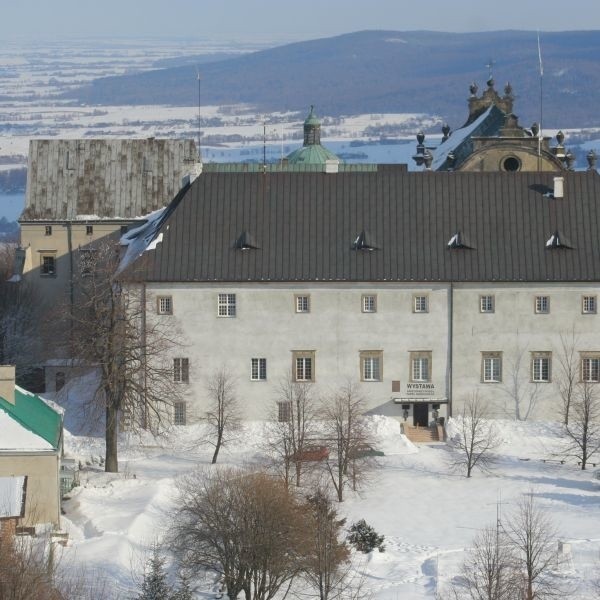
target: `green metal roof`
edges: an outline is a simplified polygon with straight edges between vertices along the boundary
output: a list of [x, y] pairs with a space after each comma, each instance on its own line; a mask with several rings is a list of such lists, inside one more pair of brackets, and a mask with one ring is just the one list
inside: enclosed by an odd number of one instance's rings
[[288, 162], [294, 164], [302, 163], [303, 164], [315, 164], [324, 165], [327, 160], [334, 160], [342, 162], [335, 154], [328, 150], [323, 146], [319, 144], [314, 144], [301, 147], [287, 156]]
[[16, 386], [15, 389], [15, 405], [0, 397], [0, 408], [7, 413], [24, 427], [41, 437], [49, 443], [55, 448], [58, 449], [60, 442], [62, 427], [62, 416], [45, 402], [38, 396]]
[[[265, 167], [259, 163], [204, 163], [203, 168], [203, 173], [261, 173], [265, 171], [269, 173], [298, 172], [324, 172], [324, 163], [308, 163], [304, 162], [293, 163], [285, 162], [267, 163]], [[375, 163], [340, 163], [338, 169], [339, 173], [348, 172], [376, 172], [379, 166]]]
[[314, 112], [314, 107], [315, 106], [311, 105], [310, 111], [305, 121], [304, 120], [304, 125], [311, 125], [318, 126], [321, 124], [320, 121]]

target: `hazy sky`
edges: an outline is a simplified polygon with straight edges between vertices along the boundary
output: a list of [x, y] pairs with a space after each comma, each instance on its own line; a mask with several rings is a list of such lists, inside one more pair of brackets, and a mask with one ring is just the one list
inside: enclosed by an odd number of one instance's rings
[[247, 40], [264, 38], [293, 39], [306, 39], [365, 29], [472, 31], [507, 29], [557, 30], [600, 29], [600, 0], [321, 0], [160, 0], [0, 0], [0, 38], [19, 36], [51, 38], [89, 36], [144, 37], [148, 36], [229, 38]]

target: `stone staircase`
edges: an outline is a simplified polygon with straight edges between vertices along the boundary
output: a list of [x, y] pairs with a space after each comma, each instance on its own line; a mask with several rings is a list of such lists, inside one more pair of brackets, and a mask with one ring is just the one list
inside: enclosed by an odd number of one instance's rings
[[438, 427], [418, 427], [403, 424], [403, 432], [410, 441], [414, 443], [421, 443], [440, 442], [440, 436], [438, 431]]

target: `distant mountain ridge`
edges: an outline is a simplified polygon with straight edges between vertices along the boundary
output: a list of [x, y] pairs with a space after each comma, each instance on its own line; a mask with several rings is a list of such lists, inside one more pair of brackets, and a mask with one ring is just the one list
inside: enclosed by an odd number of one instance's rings
[[[472, 33], [362, 31], [334, 37], [294, 43], [202, 65], [202, 103], [207, 104], [250, 103], [260, 111], [305, 110], [311, 104], [316, 104], [319, 113], [332, 115], [389, 112], [416, 112], [440, 115], [454, 128], [461, 127], [467, 115], [466, 103], [470, 81], [476, 81], [482, 89], [489, 74], [485, 66], [491, 58], [495, 61], [493, 73], [499, 91], [509, 79], [516, 95], [515, 109], [523, 126], [539, 120], [539, 68], [536, 31], [503, 31]], [[541, 37], [544, 68], [544, 126], [566, 128], [600, 125], [600, 68], [596, 57], [600, 55], [600, 31], [544, 32]], [[67, 96], [91, 104], [152, 104], [195, 105], [197, 98], [196, 70], [191, 65], [163, 69], [137, 74], [102, 78], [71, 92]]]

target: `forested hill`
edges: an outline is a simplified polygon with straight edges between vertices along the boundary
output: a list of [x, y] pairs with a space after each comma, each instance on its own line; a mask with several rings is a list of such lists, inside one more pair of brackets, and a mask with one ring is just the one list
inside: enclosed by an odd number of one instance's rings
[[[440, 115], [454, 127], [462, 125], [466, 117], [466, 102], [470, 81], [476, 81], [483, 89], [488, 74], [485, 66], [491, 58], [495, 61], [494, 76], [499, 90], [510, 79], [517, 99], [515, 109], [525, 126], [539, 119], [540, 80], [536, 32], [508, 31], [458, 34], [435, 32], [363, 31], [340, 36], [290, 44], [201, 66], [202, 80], [202, 100], [204, 104], [251, 103], [260, 111], [303, 110], [315, 103], [319, 113], [333, 115], [372, 112], [422, 112]], [[544, 127], [581, 127], [599, 124], [600, 88], [600, 31], [541, 33], [544, 68]], [[196, 68], [188, 65], [137, 74], [104, 78], [70, 93], [71, 97], [92, 104], [157, 104], [194, 105], [197, 101]]]

